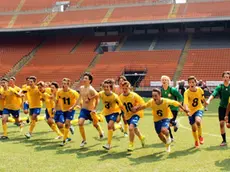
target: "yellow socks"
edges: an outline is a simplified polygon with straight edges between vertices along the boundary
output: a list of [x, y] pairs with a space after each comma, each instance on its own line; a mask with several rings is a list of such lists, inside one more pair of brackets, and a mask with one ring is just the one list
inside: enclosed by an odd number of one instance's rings
[[60, 131], [55, 123], [54, 123], [50, 125], [51, 129], [55, 132], [56, 132], [58, 136], [63, 136], [63, 135]]
[[63, 136], [64, 134], [64, 127], [59, 129]]
[[111, 145], [111, 143], [113, 135], [113, 130], [108, 130], [108, 144]]
[[195, 131], [192, 131], [193, 136], [195, 141], [198, 141], [198, 132], [197, 131], [193, 132]]
[[3, 136], [7, 136], [7, 124], [2, 124], [3, 132]]
[[71, 121], [71, 124], [74, 125], [78, 125], [78, 119], [75, 119]]
[[79, 130], [83, 140], [86, 141], [85, 131], [83, 126], [79, 126]]
[[103, 134], [103, 132], [100, 125], [98, 123], [98, 126], [96, 128], [101, 136]]
[[37, 120], [40, 121], [44, 121], [45, 119], [45, 117], [43, 116], [37, 116]]
[[36, 120], [32, 120], [30, 124], [29, 131], [30, 135], [32, 133], [34, 128], [36, 124]]
[[8, 122], [13, 123], [15, 123], [15, 119], [11, 117], [8, 117]]
[[198, 136], [201, 137], [202, 135], [202, 125], [198, 126]]
[[120, 124], [116, 123], [114, 125], [114, 129], [117, 130], [117, 129], [121, 129], [122, 126]]
[[124, 132], [127, 133], [128, 133], [128, 126], [129, 128], [128, 124], [124, 124]]
[[23, 117], [18, 120], [22, 121], [27, 121], [28, 119], [28, 117]]
[[64, 135], [63, 139], [64, 141], [68, 138], [69, 132], [69, 128], [64, 128]]

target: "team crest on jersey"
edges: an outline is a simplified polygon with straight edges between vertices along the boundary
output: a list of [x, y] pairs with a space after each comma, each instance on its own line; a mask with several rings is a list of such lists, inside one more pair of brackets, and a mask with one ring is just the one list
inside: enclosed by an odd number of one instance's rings
[[171, 97], [171, 94], [169, 92], [168, 97]]

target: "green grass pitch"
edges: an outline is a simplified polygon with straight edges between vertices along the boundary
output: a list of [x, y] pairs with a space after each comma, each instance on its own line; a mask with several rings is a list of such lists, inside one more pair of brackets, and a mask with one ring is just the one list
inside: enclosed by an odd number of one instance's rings
[[[142, 149], [138, 138], [135, 139], [135, 150], [131, 153], [127, 153], [128, 139], [124, 137], [120, 131], [115, 132], [112, 142], [113, 148], [109, 151], [105, 151], [101, 146], [107, 142], [106, 138], [103, 140], [99, 140], [97, 131], [90, 125], [85, 126], [88, 145], [84, 148], [80, 148], [81, 137], [76, 126], [75, 129], [75, 135], [72, 136], [72, 141], [64, 147], [59, 146], [61, 140], [53, 140], [56, 136], [44, 121], [38, 122], [34, 131], [33, 137], [27, 141], [23, 134], [28, 131], [28, 124], [20, 134], [18, 127], [8, 123], [9, 140], [5, 141], [0, 141], [0, 172], [43, 172], [51, 171], [54, 172], [86, 172], [90, 171], [99, 172], [136, 172], [142, 172], [185, 171], [203, 171], [230, 171], [230, 150], [226, 147], [218, 147], [222, 140], [219, 133], [219, 126], [217, 112], [218, 100], [214, 100], [209, 106], [209, 111], [205, 112], [203, 119], [203, 131], [205, 140], [205, 144], [198, 149], [194, 149], [194, 143], [190, 127], [186, 116], [180, 115], [178, 118], [180, 125], [178, 132], [174, 133], [175, 141], [172, 146], [170, 155], [165, 152], [165, 148], [156, 135], [150, 110], [145, 110], [145, 117], [140, 120], [139, 127], [141, 131], [146, 137], [146, 147]], [[107, 136], [107, 130], [105, 121], [102, 125]], [[230, 132], [226, 130], [227, 136], [227, 140], [230, 141]]]

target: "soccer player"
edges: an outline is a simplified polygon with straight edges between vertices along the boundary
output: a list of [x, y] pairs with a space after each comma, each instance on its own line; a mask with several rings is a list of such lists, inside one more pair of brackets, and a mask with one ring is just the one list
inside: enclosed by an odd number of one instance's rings
[[195, 147], [198, 148], [199, 146], [199, 144], [203, 144], [204, 143], [204, 139], [202, 135], [202, 118], [204, 111], [204, 107], [202, 103], [202, 102], [206, 104], [206, 101], [204, 97], [204, 93], [202, 89], [201, 88], [196, 86], [197, 85], [197, 81], [195, 77], [194, 76], [190, 76], [188, 79], [189, 88], [185, 91], [184, 96], [184, 105], [186, 110], [189, 110], [189, 122], [192, 128], [192, 132], [195, 142]]
[[16, 90], [8, 86], [9, 82], [6, 78], [3, 78], [1, 81], [1, 86], [3, 87], [3, 91], [1, 95], [1, 99], [4, 99], [5, 102], [3, 112], [2, 122], [3, 132], [3, 137], [2, 135], [1, 139], [8, 139], [7, 132], [7, 126], [8, 118], [10, 114], [12, 115], [15, 121], [20, 127], [21, 129], [22, 125], [21, 121], [19, 121], [19, 116], [21, 104], [21, 98], [23, 95], [18, 93]]
[[[2, 118], [4, 106], [4, 101], [5, 103], [4, 99], [0, 99], [0, 118]], [[0, 84], [0, 95], [2, 95], [2, 94], [4, 90], [4, 89]]]
[[38, 82], [37, 85], [39, 90], [42, 94], [41, 98], [42, 98], [45, 103], [46, 109], [45, 111], [47, 123], [54, 132], [58, 135], [57, 139], [59, 139], [63, 137], [63, 135], [58, 128], [55, 122], [54, 121], [54, 114], [53, 110], [55, 107], [55, 99], [54, 95], [48, 94], [46, 91], [45, 87], [45, 83], [42, 81]]
[[176, 107], [180, 107], [184, 112], [189, 113], [185, 109], [181, 104], [180, 102], [166, 98], [162, 98], [162, 93], [160, 89], [156, 88], [155, 87], [152, 91], [152, 99], [149, 100], [145, 105], [139, 106], [133, 108], [134, 111], [142, 110], [146, 108], [151, 108], [154, 121], [155, 129], [160, 139], [166, 146], [166, 151], [169, 152], [170, 152], [170, 145], [172, 140], [170, 136], [169, 129], [169, 125], [171, 120], [174, 116], [173, 115], [170, 107], [172, 106]]
[[[161, 95], [163, 98], [167, 98], [172, 100], [176, 100], [181, 103], [183, 102], [183, 97], [178, 91], [176, 88], [170, 86], [170, 78], [167, 76], [163, 75], [161, 78], [162, 87], [161, 90]], [[178, 129], [178, 124], [176, 120], [178, 114], [179, 108], [174, 106], [170, 106], [171, 112], [172, 110], [173, 117], [170, 121], [170, 125], [174, 127], [174, 131], [175, 133]], [[173, 136], [170, 127], [169, 128], [169, 132], [172, 142], [173, 140]]]
[[223, 83], [217, 86], [212, 94], [207, 101], [207, 104], [210, 104], [211, 100], [212, 101], [218, 94], [220, 98], [220, 102], [218, 110], [219, 117], [220, 129], [221, 134], [222, 138], [223, 139], [221, 144], [219, 145], [222, 146], [226, 146], [227, 144], [226, 140], [225, 125], [225, 119], [226, 110], [228, 102], [228, 99], [230, 95], [230, 83], [229, 85], [230, 77], [230, 72], [226, 72], [228, 71], [222, 73], [222, 75]]
[[[122, 94], [122, 84], [124, 81], [128, 81], [127, 80], [125, 76], [119, 76], [118, 81], [118, 85], [115, 85], [114, 90], [114, 92], [118, 95]], [[124, 136], [127, 137], [128, 137], [128, 128], [129, 126], [127, 122], [124, 117], [124, 112], [122, 111], [120, 115], [121, 115], [124, 123]]]
[[29, 105], [29, 114], [31, 117], [31, 121], [29, 129], [29, 132], [25, 134], [25, 137], [29, 139], [30, 138], [31, 138], [33, 130], [36, 125], [36, 123], [38, 119], [38, 115], [40, 115], [42, 105], [41, 102], [41, 94], [37, 86], [36, 85], [37, 78], [34, 76], [30, 76], [29, 79], [29, 86], [26, 87], [22, 89], [23, 92], [27, 94], [28, 101]]
[[125, 81], [121, 84], [123, 92], [119, 97], [125, 108], [124, 109], [124, 117], [129, 126], [129, 145], [127, 150], [129, 151], [133, 151], [134, 149], [134, 139], [135, 135], [137, 135], [141, 142], [143, 148], [145, 145], [145, 138], [141, 133], [138, 128], [138, 125], [139, 119], [143, 117], [145, 112], [141, 111], [134, 113], [132, 112], [132, 108], [136, 106], [139, 106], [144, 105], [145, 102], [144, 101], [139, 95], [135, 93], [130, 90], [131, 85], [130, 84], [128, 81]]
[[83, 76], [83, 86], [80, 87], [80, 96], [76, 103], [70, 109], [70, 110], [74, 109], [77, 105], [80, 106], [80, 103], [82, 100], [82, 104], [80, 114], [78, 118], [79, 120], [78, 126], [79, 124], [79, 130], [83, 140], [82, 141], [80, 145], [80, 147], [84, 147], [87, 143], [86, 141], [86, 137], [84, 128], [84, 124], [85, 120], [89, 120], [93, 121], [93, 123], [94, 127], [98, 130], [100, 139], [101, 138], [104, 138], [104, 133], [100, 126], [98, 122], [99, 122], [96, 116], [96, 108], [98, 104], [99, 100], [99, 97], [97, 91], [93, 88], [91, 84], [93, 81], [93, 76], [89, 73], [85, 73]]
[[229, 98], [228, 105], [226, 110], [225, 119], [227, 128], [230, 128], [230, 96]]
[[[65, 77], [62, 81], [62, 89], [60, 89], [57, 93], [57, 98], [56, 105], [57, 107], [60, 100], [61, 111], [62, 109], [62, 114], [64, 118], [64, 133], [63, 140], [61, 144], [61, 146], [63, 146], [72, 139], [69, 138], [69, 131], [71, 124], [71, 120], [73, 120], [74, 119], [75, 111], [74, 109], [70, 109], [76, 102], [79, 97], [79, 94], [74, 90], [70, 89], [70, 79], [66, 78]], [[56, 111], [56, 110], [57, 109], [53, 110]]]
[[103, 149], [110, 150], [111, 148], [111, 144], [113, 133], [114, 130], [118, 129], [122, 129], [122, 126], [117, 124], [116, 126], [115, 124], [117, 121], [119, 114], [120, 116], [121, 109], [123, 109], [123, 107], [118, 95], [112, 92], [113, 87], [113, 83], [112, 80], [108, 79], [106, 79], [103, 83], [103, 89], [104, 91], [99, 92], [99, 96], [104, 106], [102, 112], [103, 115], [105, 116], [107, 124], [108, 124], [108, 143], [102, 147], [105, 148]]
[[[29, 105], [27, 95], [27, 93], [25, 93], [25, 96], [23, 98], [23, 108], [24, 114], [28, 114], [29, 112]], [[29, 77], [27, 77], [26, 80], [26, 84], [22, 85], [22, 90], [23, 90], [29, 86]]]

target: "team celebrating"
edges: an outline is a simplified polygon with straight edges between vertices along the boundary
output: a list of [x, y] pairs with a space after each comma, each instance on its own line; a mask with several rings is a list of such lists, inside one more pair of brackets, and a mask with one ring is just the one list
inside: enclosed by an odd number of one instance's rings
[[[79, 147], [86, 147], [87, 141], [84, 125], [86, 120], [90, 121], [98, 132], [100, 140], [105, 137], [100, 122], [106, 121], [108, 130], [107, 143], [102, 147], [109, 151], [112, 147], [112, 139], [115, 131], [119, 130], [123, 133], [125, 137], [129, 137], [128, 151], [134, 151], [134, 142], [135, 134], [139, 139], [142, 146], [144, 148], [146, 138], [138, 126], [140, 119], [144, 117], [144, 109], [151, 109], [152, 113], [155, 130], [159, 138], [165, 145], [167, 153], [171, 151], [170, 145], [175, 140], [172, 131], [177, 132], [179, 126], [177, 120], [177, 114], [182, 113], [188, 116], [188, 120], [191, 127], [195, 147], [199, 148], [200, 144], [204, 144], [204, 138], [202, 134], [202, 119], [206, 106], [218, 95], [220, 99], [220, 104], [218, 109], [221, 135], [223, 139], [220, 146], [227, 146], [225, 129], [225, 125], [230, 129], [230, 71], [222, 73], [223, 83], [217, 86], [207, 101], [204, 96], [204, 89], [198, 85], [197, 79], [193, 76], [188, 77], [188, 88], [182, 92], [175, 87], [170, 87], [170, 77], [163, 75], [161, 78], [162, 88], [153, 88], [152, 93], [152, 98], [145, 102], [143, 98], [133, 91], [131, 85], [123, 75], [118, 78], [118, 84], [117, 86], [114, 79], [105, 79], [101, 85], [101, 90], [99, 93], [92, 87], [93, 77], [90, 73], [83, 74], [83, 84], [79, 89], [79, 93], [70, 88], [71, 82], [69, 78], [63, 78], [61, 88], [57, 82], [45, 82], [41, 81], [37, 82], [37, 78], [33, 76], [26, 78], [26, 84], [20, 88], [15, 85], [16, 79], [15, 77], [1, 79], [0, 94], [0, 115], [2, 119], [2, 124], [3, 134], [0, 139], [8, 139], [7, 128], [7, 123], [10, 122], [15, 124], [22, 130], [26, 122], [29, 123], [29, 131], [24, 135], [27, 139], [31, 138], [35, 127], [38, 121], [45, 120], [50, 128], [57, 134], [56, 139], [62, 139], [61, 147], [71, 141], [70, 133], [74, 133], [73, 125], [78, 124], [80, 133], [82, 140]], [[23, 109], [24, 113], [29, 115], [28, 117], [20, 118], [20, 109]], [[97, 112], [98, 107], [100, 100], [104, 106], [100, 113]], [[74, 118], [76, 109], [81, 109], [78, 118]], [[41, 109], [45, 105], [45, 117], [41, 116]]]

